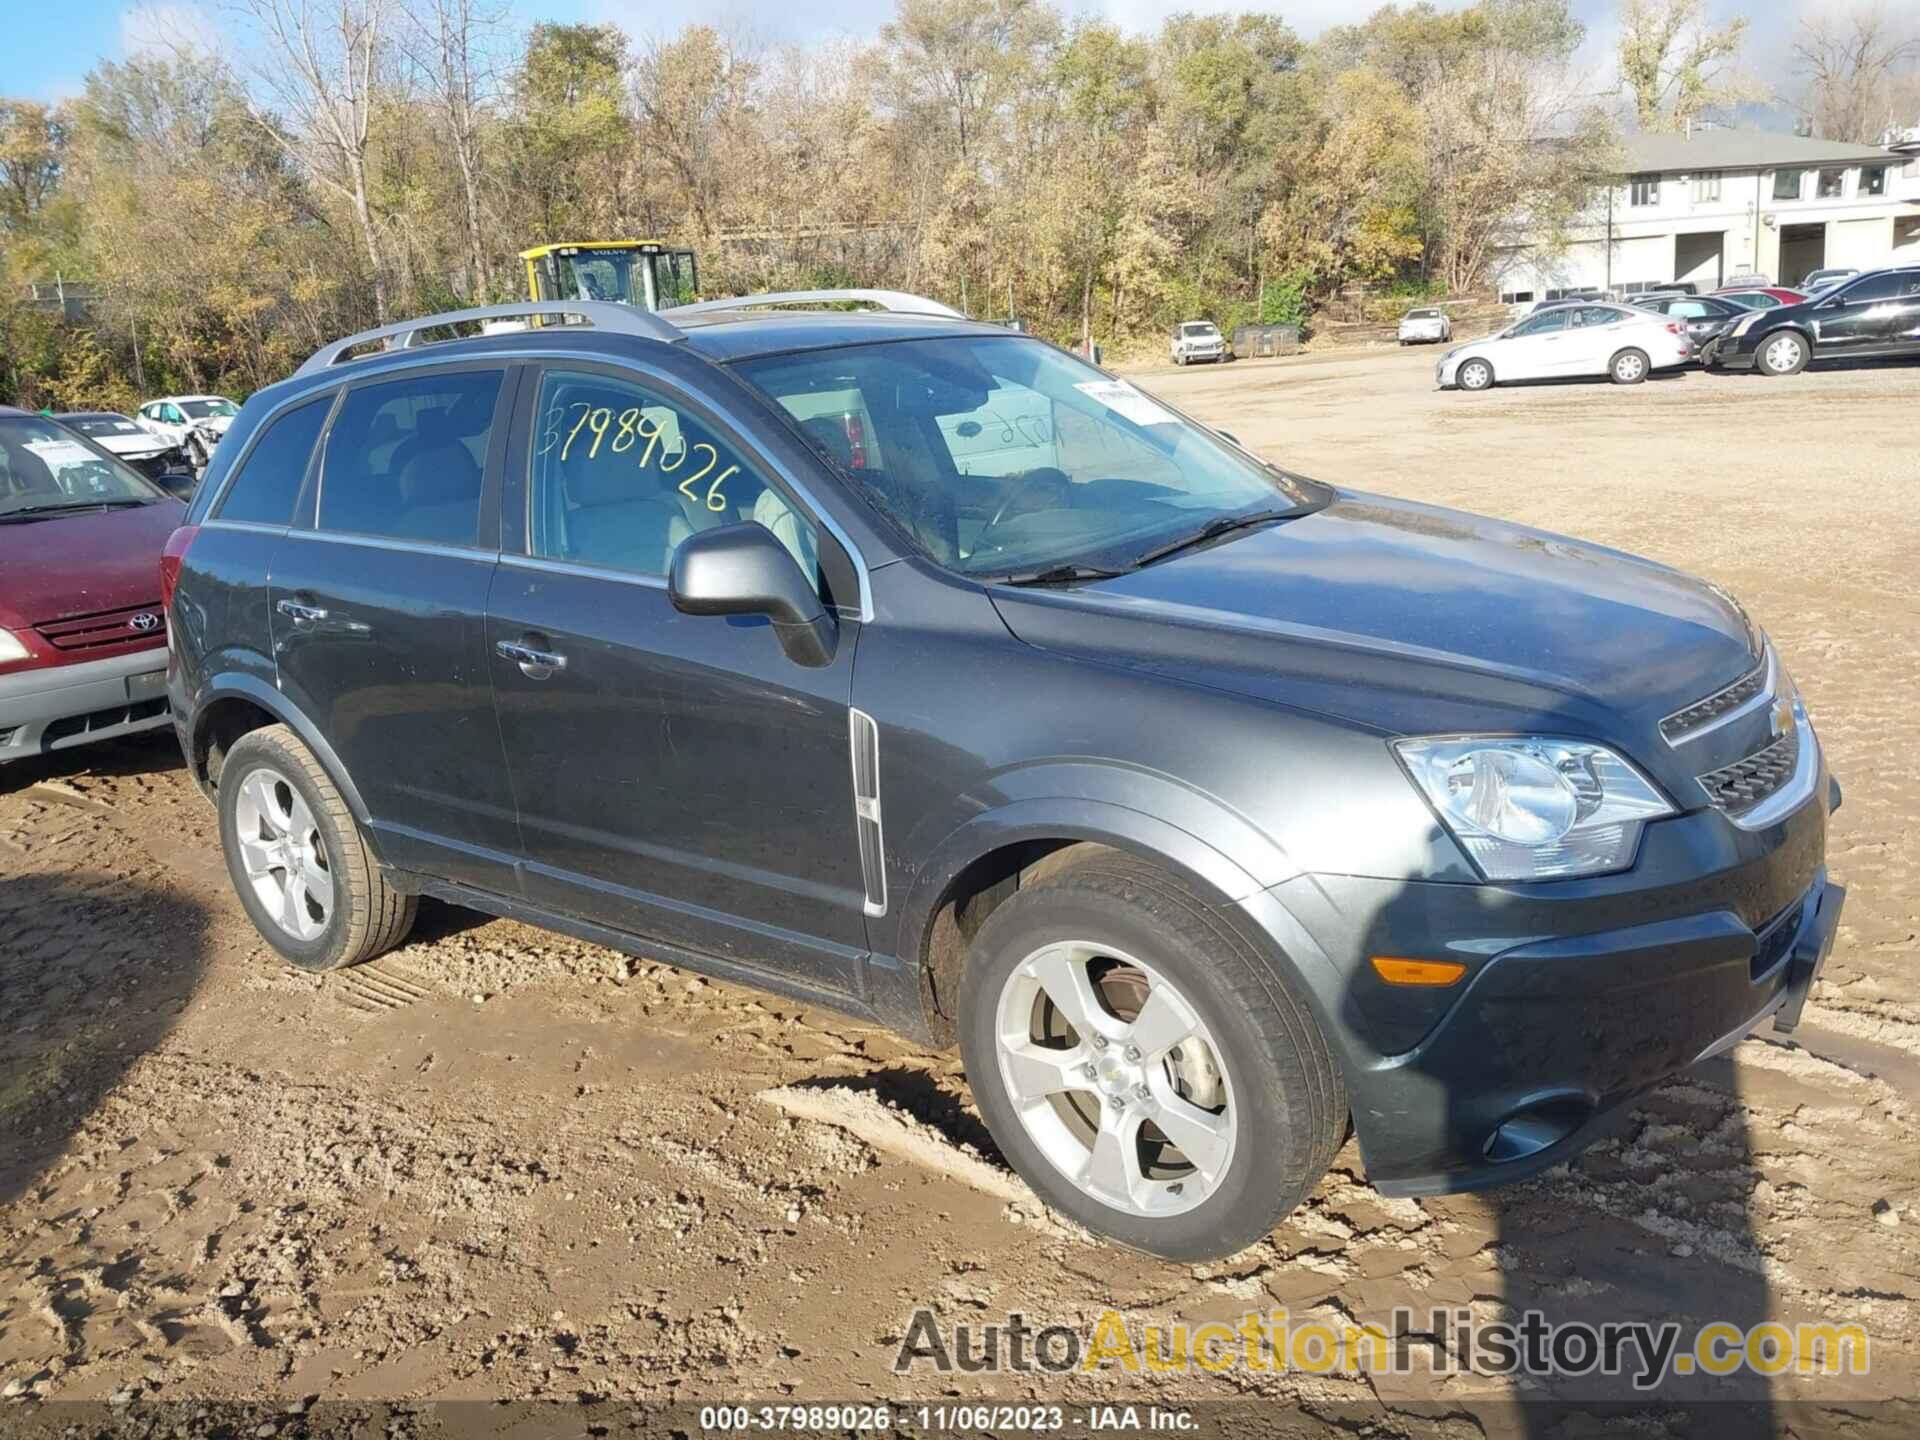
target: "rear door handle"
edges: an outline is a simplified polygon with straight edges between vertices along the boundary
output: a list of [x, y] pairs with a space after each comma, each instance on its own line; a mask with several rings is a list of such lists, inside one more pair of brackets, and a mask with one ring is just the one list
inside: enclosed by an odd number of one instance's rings
[[283, 598], [277, 604], [278, 611], [298, 623], [308, 623], [321, 621], [327, 619], [329, 613], [326, 609], [307, 605]]
[[516, 662], [523, 673], [532, 679], [544, 679], [566, 668], [567, 660], [563, 654], [538, 649], [522, 643], [504, 640], [496, 642], [495, 651], [503, 658]]

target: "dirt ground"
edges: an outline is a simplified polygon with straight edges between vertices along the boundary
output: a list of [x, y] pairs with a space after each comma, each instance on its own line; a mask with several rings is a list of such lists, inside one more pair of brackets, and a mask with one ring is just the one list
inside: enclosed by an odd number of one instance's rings
[[1661, 1392], [1770, 1405], [1801, 1434], [1878, 1418], [1911, 1434], [1920, 1416], [1861, 1403], [1920, 1392], [1920, 1144], [1912, 1108], [1920, 1091], [1920, 764], [1920, 449], [1920, 365], [1848, 369], [1777, 381], [1685, 375], [1632, 388], [1567, 383], [1461, 396], [1431, 390], [1432, 351], [1389, 351], [1139, 374], [1139, 382], [1285, 465], [1327, 480], [1508, 517], [1650, 555], [1716, 580], [1744, 599], [1787, 656], [1846, 790], [1828, 859], [1851, 893], [1836, 951], [1794, 1040], [1764, 1032], [1624, 1114], [1613, 1137], [1541, 1179], [1483, 1195], [1389, 1202], [1370, 1190], [1351, 1144], [1317, 1194], [1267, 1241], [1217, 1265], [1171, 1265], [1098, 1244], [1051, 1218], [999, 1161], [968, 1104], [957, 1062], [861, 1024], [503, 921], [427, 905], [413, 941], [367, 968], [322, 980], [285, 969], [257, 938], [229, 890], [210, 810], [181, 771], [170, 738], [102, 747], [0, 772], [0, 1390], [16, 1408], [40, 1399], [113, 1401], [121, 1413], [189, 1398], [743, 1400], [977, 1397], [1259, 1402], [1239, 1411], [1363, 1434], [1500, 1429], [1471, 1408], [1514, 1398], [1597, 1400], [1627, 1393], [1616, 1380], [1281, 1374], [894, 1375], [890, 1366], [914, 1307], [981, 1323], [1011, 1312], [1084, 1330], [1108, 1307], [1138, 1321], [1236, 1320], [1249, 1310], [1383, 1320], [1396, 1305], [1462, 1307], [1481, 1317], [1858, 1321], [1873, 1338], [1870, 1376], [1742, 1377]]

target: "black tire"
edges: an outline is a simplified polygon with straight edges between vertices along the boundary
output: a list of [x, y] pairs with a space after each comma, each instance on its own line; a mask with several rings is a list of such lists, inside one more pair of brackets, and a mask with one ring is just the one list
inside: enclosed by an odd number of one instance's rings
[[1637, 348], [1630, 347], [1614, 354], [1609, 363], [1609, 377], [1615, 385], [1630, 385], [1643, 383], [1651, 369], [1648, 356]]
[[210, 461], [204, 449], [197, 440], [190, 438], [186, 445], [186, 454], [189, 467], [196, 473], [203, 472]]
[[[993, 912], [973, 940], [960, 993], [960, 1045], [976, 1102], [1002, 1152], [1044, 1201], [1095, 1232], [1147, 1253], [1187, 1261], [1230, 1255], [1264, 1237], [1312, 1191], [1345, 1138], [1350, 1107], [1324, 1035], [1294, 985], [1224, 918], [1215, 904], [1172, 875], [1122, 852], [1098, 849], [1016, 893]], [[1006, 1090], [999, 1063], [998, 1008], [1004, 986], [1030, 955], [1061, 940], [1085, 940], [1139, 958], [1171, 980], [1211, 1032], [1230, 1085], [1234, 1151], [1210, 1196], [1189, 1210], [1168, 1216], [1140, 1216], [1112, 1206], [1085, 1192], [1051, 1161], [1029, 1133]]]
[[[396, 890], [375, 862], [342, 795], [310, 751], [289, 728], [278, 724], [247, 733], [228, 750], [220, 769], [217, 796], [221, 835], [230, 875], [244, 908], [265, 940], [295, 967], [310, 972], [325, 972], [363, 963], [400, 944], [414, 924], [418, 898]], [[325, 867], [332, 879], [332, 905], [321, 932], [310, 940], [290, 933], [264, 905], [247, 873], [240, 842], [241, 795], [249, 777], [264, 769], [283, 779], [310, 812]]]
[[1494, 374], [1490, 363], [1483, 359], [1476, 357], [1463, 362], [1456, 373], [1456, 386], [1471, 393], [1490, 389], [1494, 383]]
[[1755, 357], [1755, 371], [1763, 375], [1784, 377], [1803, 371], [1812, 355], [1806, 338], [1795, 331], [1783, 329], [1760, 340]]

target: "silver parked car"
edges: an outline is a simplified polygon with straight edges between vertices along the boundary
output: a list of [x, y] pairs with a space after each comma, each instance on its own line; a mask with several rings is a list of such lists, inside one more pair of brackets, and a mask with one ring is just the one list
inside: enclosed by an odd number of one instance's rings
[[1445, 342], [1451, 339], [1451, 322], [1445, 312], [1436, 307], [1417, 307], [1408, 311], [1399, 322], [1398, 340], [1401, 345]]

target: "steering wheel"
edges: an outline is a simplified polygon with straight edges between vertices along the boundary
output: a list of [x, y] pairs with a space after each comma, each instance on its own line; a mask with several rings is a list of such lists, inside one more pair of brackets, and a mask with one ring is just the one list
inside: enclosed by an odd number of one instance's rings
[[1052, 508], [1072, 508], [1071, 480], [1062, 470], [1052, 466], [1041, 466], [1025, 472], [982, 529], [976, 549], [997, 525], [1019, 515]]

